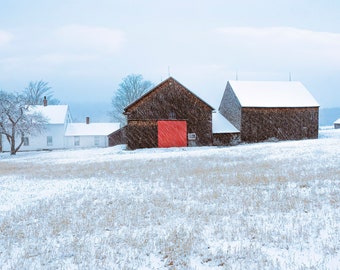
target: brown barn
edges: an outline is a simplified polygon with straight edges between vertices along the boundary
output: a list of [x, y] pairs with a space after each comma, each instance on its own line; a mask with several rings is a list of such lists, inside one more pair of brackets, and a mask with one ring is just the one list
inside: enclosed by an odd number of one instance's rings
[[159, 147], [194, 146], [205, 146], [212, 145], [212, 114], [213, 108], [174, 79], [171, 77], [161, 83], [137, 100], [125, 108], [124, 113], [127, 117], [126, 136], [128, 149]]
[[318, 137], [319, 113], [319, 105], [313, 97], [301, 83], [289, 81], [285, 82], [260, 82], [228, 81], [219, 109], [220, 113], [225, 117], [240, 131], [241, 141], [252, 142], [262, 141], [274, 138], [282, 140], [292, 140]]

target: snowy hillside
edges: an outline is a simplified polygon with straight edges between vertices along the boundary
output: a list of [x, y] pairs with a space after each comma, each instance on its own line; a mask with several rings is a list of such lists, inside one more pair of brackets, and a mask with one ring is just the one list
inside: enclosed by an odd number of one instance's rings
[[153, 149], [126, 151], [121, 147], [100, 149], [21, 153], [14, 157], [6, 153], [0, 155], [0, 269], [262, 269], [340, 269], [340, 130], [326, 129], [320, 132], [320, 139], [316, 140], [247, 144], [231, 147], [216, 147]]

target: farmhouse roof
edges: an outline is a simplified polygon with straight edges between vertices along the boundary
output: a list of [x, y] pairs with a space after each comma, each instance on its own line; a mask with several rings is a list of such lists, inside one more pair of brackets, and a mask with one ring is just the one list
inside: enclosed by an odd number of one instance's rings
[[214, 110], [214, 108], [212, 107], [207, 103], [191, 91], [176, 80], [172, 77], [169, 77], [169, 78], [160, 83], [136, 100], [127, 106], [124, 110], [126, 112], [130, 109], [135, 106], [148, 96], [152, 95], [152, 94], [163, 86], [163, 85], [169, 83], [167, 84], [175, 83], [180, 85], [187, 91], [192, 95], [195, 97], [212, 110]]
[[107, 136], [120, 128], [120, 124], [118, 123], [88, 123], [90, 124], [82, 123], [69, 123], [67, 127], [65, 134], [65, 136]]
[[239, 133], [240, 131], [233, 126], [225, 117], [218, 112], [216, 112], [212, 114], [212, 127], [213, 133]]
[[48, 106], [37, 105], [30, 107], [30, 112], [35, 113], [40, 113], [45, 117], [46, 117], [50, 125], [51, 124], [64, 124], [68, 113], [68, 105], [50, 105]]
[[295, 81], [229, 81], [228, 83], [232, 88], [242, 107], [319, 107], [319, 104], [301, 82]]

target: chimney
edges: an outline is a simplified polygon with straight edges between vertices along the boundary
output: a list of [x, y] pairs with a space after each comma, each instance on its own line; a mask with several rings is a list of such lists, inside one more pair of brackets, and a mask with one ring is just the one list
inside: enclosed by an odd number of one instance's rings
[[86, 124], [90, 124], [90, 117], [86, 117]]
[[44, 96], [43, 102], [43, 106], [45, 106], [46, 107], [48, 103], [47, 100], [46, 96]]

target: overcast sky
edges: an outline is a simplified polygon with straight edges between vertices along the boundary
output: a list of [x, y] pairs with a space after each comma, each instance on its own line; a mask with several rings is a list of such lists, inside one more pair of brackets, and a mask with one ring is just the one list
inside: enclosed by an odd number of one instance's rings
[[129, 0], [0, 0], [0, 89], [10, 91], [20, 91], [26, 87], [30, 81], [45, 80], [53, 88], [55, 97], [66, 103], [78, 101], [84, 103], [110, 101], [114, 91], [125, 76], [132, 73], [139, 74], [156, 84], [167, 78], [169, 74], [216, 108], [228, 80], [234, 80], [237, 74], [239, 80], [288, 80], [291, 73], [291, 79], [301, 81], [311, 92], [322, 107], [340, 107], [340, 0], [209, 0], [205, 1], [179, 0], [164, 1], [160, 0], [133, 1]]

